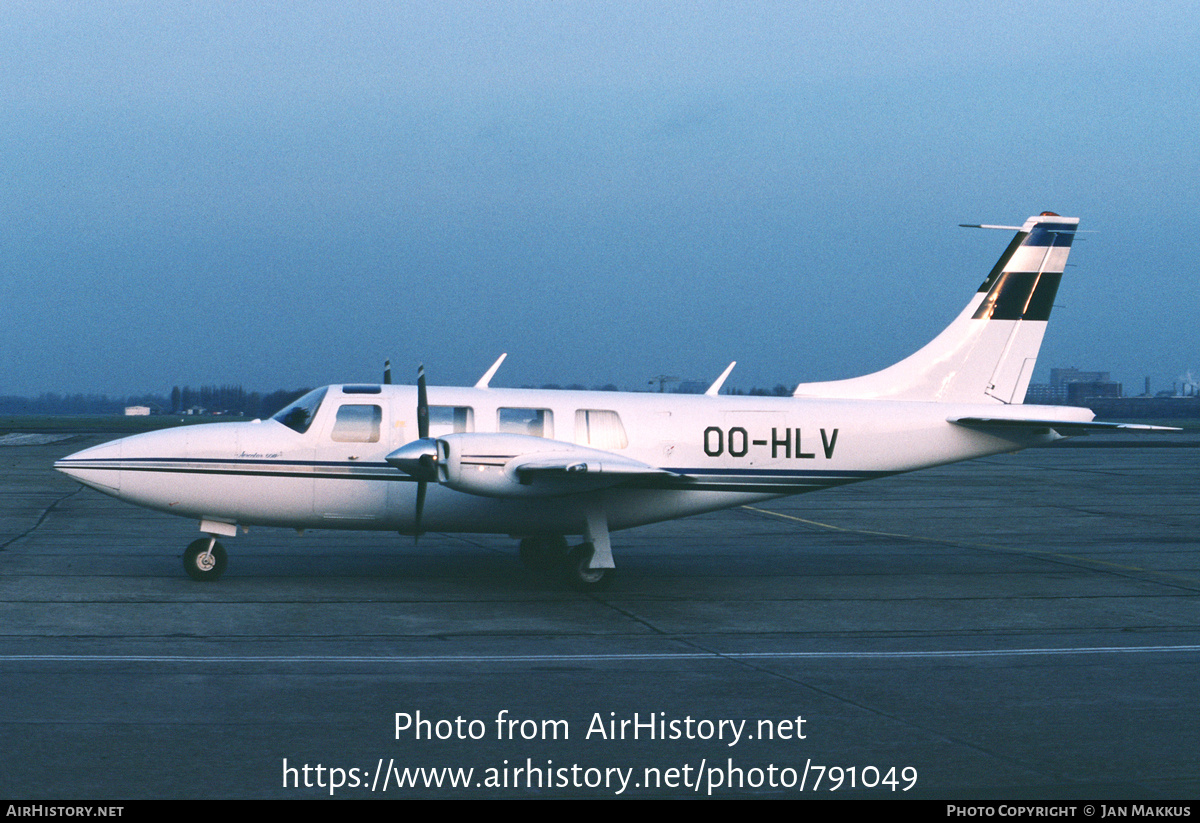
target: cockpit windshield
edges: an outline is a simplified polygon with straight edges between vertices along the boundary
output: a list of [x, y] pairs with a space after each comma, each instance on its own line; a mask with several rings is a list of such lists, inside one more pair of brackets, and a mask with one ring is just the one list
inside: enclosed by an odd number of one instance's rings
[[322, 387], [306, 394], [290, 405], [273, 415], [272, 419], [302, 434], [306, 432], [311, 424], [325, 396], [328, 387]]

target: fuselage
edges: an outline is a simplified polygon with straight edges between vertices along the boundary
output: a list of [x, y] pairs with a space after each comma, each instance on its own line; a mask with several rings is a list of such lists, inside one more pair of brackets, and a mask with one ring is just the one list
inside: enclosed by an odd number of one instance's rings
[[[656, 476], [632, 477], [603, 489], [537, 496], [470, 494], [430, 482], [421, 528], [431, 531], [522, 534], [582, 534], [588, 508], [601, 504], [615, 530], [1027, 447], [1057, 439], [1051, 431], [981, 432], [947, 422], [953, 417], [994, 416], [1003, 408], [1085, 421], [1092, 418], [1087, 409], [903, 401], [473, 388], [430, 387], [430, 438], [459, 433], [506, 432], [561, 442], [563, 447], [599, 450], [665, 470]], [[417, 438], [417, 392], [415, 386], [333, 386], [289, 418], [190, 426], [135, 435], [78, 452], [57, 462], [55, 468], [102, 492], [151, 509], [216, 523], [312, 528], [413, 530], [417, 480], [386, 462], [384, 457]], [[470, 470], [499, 470], [481, 465]]]

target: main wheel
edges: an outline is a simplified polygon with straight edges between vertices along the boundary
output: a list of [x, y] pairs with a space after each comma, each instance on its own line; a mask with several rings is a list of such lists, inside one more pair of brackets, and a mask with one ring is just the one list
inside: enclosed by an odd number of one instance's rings
[[570, 550], [565, 567], [568, 583], [574, 588], [581, 591], [600, 591], [608, 588], [612, 580], [612, 569], [594, 569], [589, 567], [594, 550], [592, 543], [583, 543]]
[[[207, 537], [196, 539], [189, 545], [183, 555], [183, 562], [186, 572], [193, 580], [202, 581], [216, 581], [223, 573], [227, 564], [227, 555], [223, 545]], [[211, 542], [211, 552], [208, 550]]]
[[553, 536], [551, 537], [528, 537], [521, 540], [519, 546], [520, 557], [523, 565], [532, 570], [543, 571], [552, 569], [559, 565], [567, 555], [568, 546], [564, 536]]

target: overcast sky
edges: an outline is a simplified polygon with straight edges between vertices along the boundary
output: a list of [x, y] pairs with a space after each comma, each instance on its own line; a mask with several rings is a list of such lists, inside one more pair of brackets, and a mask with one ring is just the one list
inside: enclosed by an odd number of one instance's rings
[[1200, 159], [1200, 8], [1191, 3], [604, 3], [538, 2], [8, 3], [0, 5], [0, 394], [169, 392], [174, 384], [238, 383], [256, 390], [378, 379], [386, 357], [405, 383], [423, 361], [434, 384], [472, 383], [502, 351], [511, 353], [494, 384], [609, 383], [637, 389], [658, 373], [711, 381], [736, 358], [730, 384], [744, 388], [853, 376], [898, 361], [932, 337], [963, 307], [1011, 236], [957, 228], [958, 222], [1018, 223], [1044, 209], [1081, 218], [1086, 240], [1075, 244], [1034, 380], [1047, 381], [1051, 366], [1111, 371], [1134, 394], [1147, 374], [1159, 390], [1200, 364], [1197, 270]]

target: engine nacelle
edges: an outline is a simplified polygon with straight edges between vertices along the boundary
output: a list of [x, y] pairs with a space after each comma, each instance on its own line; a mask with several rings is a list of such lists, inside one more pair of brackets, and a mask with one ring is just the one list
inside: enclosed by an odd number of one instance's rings
[[620, 483], [633, 475], [662, 474], [661, 470], [609, 452], [523, 434], [489, 433], [456, 433], [437, 439], [437, 470], [439, 483], [457, 491], [489, 497], [533, 497], [562, 495], [596, 490]]

